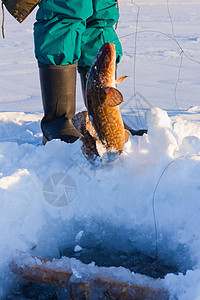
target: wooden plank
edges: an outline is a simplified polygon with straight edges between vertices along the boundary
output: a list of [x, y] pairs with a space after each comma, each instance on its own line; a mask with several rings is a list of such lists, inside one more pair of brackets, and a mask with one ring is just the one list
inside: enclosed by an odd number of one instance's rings
[[95, 280], [91, 280], [89, 283], [71, 282], [69, 284], [70, 295], [70, 299], [74, 300], [78, 300], [82, 299], [86, 300], [99, 299], [109, 299], [132, 300], [142, 300], [146, 299], [151, 300], [165, 300], [169, 299], [169, 295], [166, 291], [161, 289], [155, 290], [153, 288], [146, 286], [140, 286], [126, 283], [122, 282], [114, 281], [102, 278], [96, 278]]
[[[47, 259], [41, 258], [35, 258], [35, 260], [36, 264], [34, 265], [22, 264], [22, 265], [17, 263], [13, 260], [11, 264], [10, 265], [11, 270], [16, 274], [22, 276], [24, 279], [37, 282], [44, 283], [55, 286], [63, 287], [67, 286], [72, 275], [72, 271], [70, 270], [65, 270], [65, 271], [54, 268], [51, 268], [50, 265], [52, 261]], [[41, 265], [38, 265], [37, 260], [41, 261]]]
[[[20, 261], [19, 257], [13, 260], [10, 266], [11, 270], [16, 274], [21, 276], [25, 279], [37, 282], [49, 284], [55, 286], [64, 287], [69, 289], [70, 300], [79, 300], [108, 299], [131, 300], [142, 300], [146, 299], [151, 300], [165, 300], [169, 299], [169, 295], [167, 291], [161, 288], [155, 288], [145, 285], [139, 285], [131, 283], [122, 282], [106, 278], [104, 274], [105, 270], [101, 272], [101, 268], [98, 269], [98, 274], [90, 270], [92, 267], [87, 265], [81, 264], [81, 267], [88, 268], [87, 280], [83, 276], [79, 279], [71, 277], [73, 273], [70, 266], [70, 259], [69, 262], [69, 266], [64, 265], [58, 260], [50, 260], [42, 258], [38, 258], [29, 256], [24, 258], [23, 255]], [[149, 284], [153, 279], [149, 279]]]

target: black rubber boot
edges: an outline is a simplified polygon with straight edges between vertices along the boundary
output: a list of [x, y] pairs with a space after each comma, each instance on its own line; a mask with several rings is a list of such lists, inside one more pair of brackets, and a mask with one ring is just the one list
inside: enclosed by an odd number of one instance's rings
[[86, 107], [86, 86], [87, 78], [87, 74], [90, 68], [89, 66], [87, 67], [78, 67], [78, 73], [79, 71], [81, 81], [82, 93], [85, 105]]
[[[88, 70], [89, 72], [90, 67], [79, 67], [78, 70], [80, 75], [82, 90], [83, 97], [85, 105], [86, 105], [86, 90], [87, 74]], [[133, 136], [136, 135], [141, 136], [145, 133], [147, 133], [147, 131], [146, 129], [136, 130], [133, 129], [129, 126], [123, 121], [124, 125], [124, 128], [128, 130]], [[117, 70], [116, 68], [116, 72], [117, 74]]]
[[77, 64], [61, 66], [62, 65], [49, 65], [38, 63], [39, 69], [41, 89], [44, 112], [44, 116], [41, 122], [41, 126], [43, 134], [43, 141], [44, 145], [47, 141], [54, 139], [60, 139], [68, 143], [72, 143], [76, 141], [80, 134], [76, 131], [71, 122], [71, 118], [75, 113], [76, 91], [76, 72]]

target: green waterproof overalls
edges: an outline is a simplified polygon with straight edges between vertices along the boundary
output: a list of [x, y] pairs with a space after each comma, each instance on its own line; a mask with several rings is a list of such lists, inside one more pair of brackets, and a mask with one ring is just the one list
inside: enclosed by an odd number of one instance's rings
[[82, 67], [90, 66], [99, 49], [104, 43], [109, 42], [114, 43], [116, 47], [117, 64], [119, 62], [122, 55], [122, 49], [113, 26], [117, 22], [119, 15], [115, 0], [42, 0], [39, 5], [39, 9], [36, 17], [37, 21], [34, 25], [35, 54], [38, 61], [45, 64], [60, 65], [66, 65], [78, 62], [78, 65]]

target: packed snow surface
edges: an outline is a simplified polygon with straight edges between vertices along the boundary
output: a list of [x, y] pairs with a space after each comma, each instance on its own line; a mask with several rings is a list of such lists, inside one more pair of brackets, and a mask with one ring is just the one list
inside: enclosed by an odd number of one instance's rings
[[[200, 299], [200, 180], [200, 82], [199, 16], [200, 6], [199, 1], [167, 1], [153, 0], [143, 1], [120, 1], [121, 18], [118, 27], [118, 34], [121, 38], [124, 54], [118, 69], [119, 76], [130, 75], [132, 79], [128, 79], [118, 86], [124, 96], [125, 101], [121, 106], [122, 115], [127, 123], [137, 129], [148, 128], [148, 133], [140, 137], [130, 137], [122, 155], [113, 163], [97, 168], [93, 167], [86, 161], [81, 152], [81, 141], [69, 145], [56, 139], [43, 146], [40, 125], [42, 110], [37, 67], [33, 52], [32, 25], [34, 21], [34, 12], [23, 24], [19, 24], [6, 12], [5, 34], [7, 39], [1, 41], [0, 74], [0, 199], [1, 206], [0, 215], [0, 299], [11, 293], [19, 282], [9, 269], [9, 262], [18, 250], [26, 251], [35, 256], [58, 259], [66, 247], [71, 247], [77, 255], [87, 247], [101, 245], [107, 249], [129, 253], [134, 249], [151, 256], [156, 256], [169, 265], [178, 265], [178, 274], [168, 274], [162, 279], [162, 283], [169, 292], [171, 299], [194, 300]], [[78, 77], [77, 94], [77, 112], [84, 109]]]
[[[8, 141], [4, 140], [0, 144], [0, 164], [1, 168], [0, 181], [1, 214], [0, 225], [2, 229], [0, 238], [1, 276], [1, 283], [2, 294], [10, 283], [10, 276], [8, 277], [8, 260], [14, 255], [16, 250], [27, 251], [34, 255], [46, 257], [59, 257], [61, 250], [67, 246], [73, 246], [76, 252], [89, 245], [93, 246], [97, 243], [116, 250], [129, 252], [133, 249], [137, 249], [148, 255], [155, 255], [157, 233], [158, 258], [169, 264], [177, 264], [180, 270], [191, 269], [184, 275], [167, 275], [164, 281], [171, 294], [178, 294], [182, 300], [192, 289], [195, 296], [199, 274], [198, 266], [200, 259], [199, 251], [200, 243], [199, 227], [200, 193], [199, 179], [200, 173], [200, 123], [183, 120], [180, 116], [170, 118], [165, 111], [158, 108], [151, 108], [146, 113], [146, 118], [148, 129], [148, 134], [141, 137], [131, 137], [125, 148], [124, 152], [115, 163], [98, 168], [91, 167], [82, 155], [80, 148], [80, 140], [73, 144], [67, 144], [58, 140], [49, 142], [45, 147], [38, 144], [39, 121], [34, 114], [27, 114], [15, 113], [15, 118], [9, 117], [9, 123], [2, 112], [0, 116], [1, 123], [8, 126], [1, 126], [7, 131]], [[21, 134], [21, 143], [10, 140], [9, 124], [12, 131], [18, 132], [18, 127], [25, 129]], [[200, 106], [187, 111], [189, 115], [199, 114]], [[156, 233], [153, 214], [154, 206], [157, 227]], [[6, 136], [3, 128], [0, 136]], [[32, 131], [28, 127], [27, 123], [32, 124]], [[32, 132], [30, 136], [26, 135], [27, 130]], [[27, 142], [22, 142], [25, 135]]]

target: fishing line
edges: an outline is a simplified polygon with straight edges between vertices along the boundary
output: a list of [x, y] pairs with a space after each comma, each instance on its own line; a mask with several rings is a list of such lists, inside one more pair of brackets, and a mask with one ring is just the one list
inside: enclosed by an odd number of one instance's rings
[[[185, 118], [182, 111], [179, 106], [177, 100], [177, 89], [180, 82], [180, 76], [182, 68], [183, 58], [183, 50], [181, 50], [180, 57], [181, 55], [179, 69], [178, 74], [178, 78], [174, 88], [174, 98], [176, 106], [179, 111], [182, 115], [184, 119], [185, 119]], [[179, 45], [180, 47], [180, 45], [177, 40], [175, 34], [174, 29], [174, 25], [170, 10], [169, 4], [169, 0], [167, 0], [167, 7], [168, 15], [170, 20], [172, 33], [173, 37]]]
[[135, 4], [132, 0], [131, 3], [136, 6], [137, 10], [136, 19], [136, 27], [134, 43], [134, 54], [133, 71], [134, 71], [133, 74], [133, 81], [134, 93], [134, 97], [136, 94], [136, 65], [137, 49], [137, 40], [138, 32], [139, 16], [140, 9], [139, 5]]
[[[180, 82], [181, 71], [183, 66], [183, 59], [184, 57], [191, 61], [192, 62], [200, 65], [200, 61], [192, 58], [186, 53], [177, 40], [175, 36], [172, 36], [166, 33], [156, 30], [141, 30], [136, 32], [135, 32], [119, 37], [119, 39], [121, 39], [134, 35], [138, 36], [138, 34], [147, 33], [157, 33], [161, 35], [165, 36], [175, 42], [180, 50], [180, 62], [178, 72], [178, 76], [177, 80], [175, 84], [174, 91], [174, 100], [177, 108], [182, 115], [185, 120], [184, 114], [180, 108], [178, 104], [177, 97], [177, 89]], [[137, 103], [136, 95], [134, 98], [136, 102]], [[137, 110], [139, 111], [139, 109], [137, 106]]]
[[190, 155], [185, 155], [178, 157], [167, 164], [163, 171], [162, 172], [157, 182], [153, 192], [152, 201], [152, 208], [154, 224], [155, 238], [155, 258], [158, 262], [158, 233], [157, 222], [155, 206], [155, 196], [159, 185], [166, 171], [172, 164], [178, 160], [185, 158], [200, 157], [200, 155], [198, 154], [194, 154]]
[[174, 163], [175, 160], [172, 161], [165, 167], [160, 176], [157, 182], [153, 192], [152, 201], [152, 205], [153, 219], [154, 223], [155, 239], [155, 259], [158, 260], [158, 236], [157, 223], [155, 207], [155, 195], [158, 188], [160, 182], [164, 174], [168, 168], [172, 163]]
[[[185, 52], [175, 37], [170, 35], [170, 34], [165, 33], [158, 30], [139, 30], [141, 31], [136, 30], [136, 32], [135, 32], [121, 36], [120, 35], [119, 40], [125, 38], [135, 35], [137, 38], [139, 34], [148, 33], [154, 33], [162, 35], [172, 40], [172, 41], [176, 43], [176, 44], [180, 50], [180, 61], [177, 80], [175, 84], [174, 91], [174, 100], [177, 108], [183, 116], [184, 119], [184, 115], [180, 108], [178, 104], [177, 97], [177, 89], [180, 82], [181, 70], [182, 70], [183, 60], [184, 57], [191, 61], [192, 62], [200, 65], [200, 61], [192, 58], [188, 55]], [[132, 97], [135, 101], [139, 119], [140, 121], [141, 126], [142, 124], [141, 119], [139, 113], [138, 101], [136, 95], [137, 97], [138, 92], [134, 92], [134, 96]], [[134, 79], [134, 88], [136, 91], [136, 78], [135, 80], [136, 74], [136, 56], [134, 51], [134, 69], [135, 75], [133, 81]]]
[[[120, 35], [119, 40], [135, 35], [137, 38], [139, 34], [148, 33], [154, 33], [162, 35], [166, 37], [176, 43], [176, 44], [180, 50], [180, 61], [178, 73], [178, 77], [174, 88], [174, 100], [177, 108], [183, 116], [184, 118], [184, 115], [180, 108], [179, 107], [177, 99], [177, 89], [180, 82], [181, 70], [182, 70], [183, 60], [184, 57], [191, 61], [192, 62], [200, 65], [200, 61], [192, 58], [186, 53], [185, 52], [175, 37], [174, 37], [169, 34], [162, 32], [158, 30], [139, 30], [141, 31], [136, 30], [136, 32], [135, 32], [121, 36]], [[138, 112], [138, 117], [140, 121], [141, 126], [142, 124], [141, 119], [139, 113], [139, 109], [137, 101], [138, 101], [136, 95], [137, 97], [138, 92], [135, 93], [133, 97], [134, 101], [135, 100], [137, 112]], [[133, 81], [134, 79], [134, 88], [136, 91], [136, 78], [135, 80], [136, 74], [136, 55], [134, 51], [134, 69], [135, 75]], [[136, 45], [137, 47], [137, 43], [136, 41]], [[135, 47], [135, 51], [137, 50]]]
[[170, 11], [169, 5], [169, 1], [167, 0], [166, 0], [167, 2], [167, 7], [168, 15], [170, 20], [172, 32], [173, 37], [176, 39], [174, 31], [174, 26], [172, 18]]
[[[158, 33], [167, 37], [175, 42], [185, 57], [191, 61], [199, 64], [200, 66], [200, 61], [195, 59], [193, 59], [187, 55], [176, 39], [175, 39], [170, 35], [166, 33], [162, 32], [158, 30], [139, 30], [141, 31], [137, 31], [137, 36], [138, 34], [147, 33]], [[120, 39], [131, 36], [136, 34], [136, 32], [132, 32], [134, 33], [127, 34], [120, 37], [118, 38]], [[117, 39], [113, 40], [114, 41]]]
[[177, 108], [182, 115], [184, 119], [185, 119], [184, 115], [182, 111], [179, 107], [177, 100], [177, 89], [180, 82], [180, 78], [183, 62], [183, 52], [181, 52], [180, 57], [181, 55], [179, 68], [177, 81], [175, 85], [174, 92], [174, 97], [175, 103], [177, 107]]
[[[137, 10], [136, 17], [136, 22], [135, 26], [136, 30], [134, 34], [135, 34], [134, 45], [133, 65], [133, 98], [131, 95], [131, 100], [132, 98], [135, 102], [135, 104], [137, 112], [137, 120], [139, 120], [140, 125], [140, 128], [142, 128], [144, 127], [141, 119], [139, 111], [137, 95], [136, 88], [136, 66], [137, 48], [137, 36], [138, 30], [139, 18], [140, 8], [138, 4], [137, 4], [133, 2], [135, 1], [131, 0], [131, 4], [136, 6]], [[120, 40], [121, 38], [119, 37], [115, 39], [114, 38], [113, 42], [119, 39]]]
[[183, 113], [178, 104], [177, 96], [177, 92], [178, 86], [180, 82], [181, 72], [183, 64], [183, 58], [184, 56], [191, 61], [200, 64], [200, 61], [193, 59], [187, 55], [180, 44], [177, 40], [176, 35], [175, 37], [174, 25], [169, 5], [169, 0], [165, 0], [167, 1], [167, 10], [171, 25], [172, 36], [163, 32], [155, 30], [144, 30], [138, 31], [140, 9], [140, 7], [138, 4], [134, 3], [134, 0], [131, 0], [131, 4], [135, 6], [136, 6], [137, 10], [136, 17], [135, 32], [125, 35], [118, 37], [120, 41], [120, 39], [134, 35], [135, 35], [134, 43], [133, 66], [133, 93], [134, 91], [133, 100], [134, 100], [137, 113], [137, 119], [139, 122], [139, 126], [143, 127], [142, 121], [140, 116], [138, 102], [136, 90], [136, 74], [137, 48], [137, 44], [138, 34], [145, 33], [158, 33], [162, 35], [166, 36], [174, 41], [177, 45], [180, 50], [180, 62], [178, 70], [178, 77], [174, 87], [174, 99], [176, 106], [178, 110], [183, 116], [183, 118], [185, 118]]
[[141, 128], [143, 128], [143, 125], [140, 116], [139, 112], [138, 101], [136, 95], [136, 67], [137, 49], [137, 43], [138, 33], [139, 17], [140, 9], [139, 5], [133, 2], [133, 0], [131, 0], [131, 4], [136, 6], [137, 10], [136, 17], [135, 29], [136, 28], [135, 34], [134, 45], [134, 53], [133, 70], [133, 89], [134, 93], [133, 98], [135, 100], [136, 108], [140, 125], [141, 125]]

